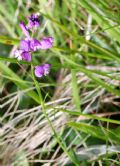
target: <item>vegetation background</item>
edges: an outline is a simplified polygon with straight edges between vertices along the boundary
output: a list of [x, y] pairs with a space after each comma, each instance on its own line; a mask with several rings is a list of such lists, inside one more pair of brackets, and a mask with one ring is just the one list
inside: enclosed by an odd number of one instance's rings
[[[4, 0], [0, 2], [0, 88], [1, 94], [0, 103], [0, 166], [81, 166], [115, 166], [120, 165], [120, 112], [120, 1], [118, 0], [56, 0]], [[18, 47], [20, 39], [24, 36], [19, 26], [19, 21], [24, 20], [33, 12], [40, 14], [41, 24], [36, 36], [39, 40], [41, 36], [52, 36], [54, 39], [54, 47], [47, 51], [39, 51], [33, 55], [33, 60], [34, 64], [38, 64], [47, 62], [53, 65], [49, 75], [41, 79], [34, 80], [31, 74], [30, 63], [22, 61], [18, 62], [14, 57], [14, 50]]]

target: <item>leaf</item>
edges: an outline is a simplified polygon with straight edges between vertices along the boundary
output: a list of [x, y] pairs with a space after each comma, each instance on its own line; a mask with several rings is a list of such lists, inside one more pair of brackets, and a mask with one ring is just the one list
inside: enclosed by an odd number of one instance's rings
[[19, 61], [15, 58], [9, 58], [4, 56], [0, 56], [0, 60], [3, 61], [14, 63], [18, 64], [16, 63], [25, 64], [31, 65], [30, 64], [30, 62], [24, 61], [23, 60]]
[[17, 39], [12, 38], [5, 36], [0, 36], [0, 43], [6, 44], [9, 45], [14, 45], [19, 44], [19, 40]]
[[63, 109], [58, 110], [64, 112], [65, 112], [72, 115], [81, 116], [86, 118], [87, 119], [94, 119], [99, 120], [105, 122], [107, 122], [115, 124], [120, 124], [120, 121], [116, 120], [114, 120], [107, 118], [100, 117], [95, 115], [85, 114], [81, 113], [77, 111], [71, 111]]
[[76, 71], [75, 70], [71, 70], [72, 80], [72, 90], [73, 94], [72, 92], [73, 96], [73, 99], [76, 106], [76, 109], [79, 111], [81, 111], [80, 104], [80, 100], [79, 91], [77, 83]]
[[70, 149], [69, 152], [70, 155], [73, 160], [74, 162], [75, 160], [75, 164], [76, 162], [79, 166], [80, 160], [79, 162], [79, 158], [75, 151], [72, 149]]
[[[0, 62], [0, 70], [4, 73], [5, 73], [6, 76], [13, 77], [15, 80], [12, 81], [21, 89], [24, 90], [30, 88], [30, 86], [26, 84], [27, 83], [23, 80], [9, 68], [7, 66], [6, 67], [4, 63]], [[38, 103], [40, 104], [39, 98], [37, 94], [32, 90], [25, 93]]]
[[70, 126], [75, 128], [76, 129], [91, 135], [91, 136], [96, 137], [103, 140], [108, 141], [106, 140], [110, 139], [115, 143], [116, 143], [120, 144], [119, 140], [120, 138], [118, 137], [117, 136], [114, 132], [115, 131], [109, 130], [107, 129], [102, 127], [102, 130], [101, 127], [91, 125], [84, 123], [68, 122], [67, 124]]

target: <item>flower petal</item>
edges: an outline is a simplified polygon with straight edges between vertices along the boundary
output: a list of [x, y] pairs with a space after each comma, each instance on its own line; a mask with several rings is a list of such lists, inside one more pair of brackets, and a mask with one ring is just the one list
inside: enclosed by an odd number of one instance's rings
[[41, 44], [40, 43], [37, 39], [32, 39], [30, 42], [30, 44], [31, 50], [35, 51], [38, 50]]
[[21, 55], [23, 60], [30, 62], [31, 60], [31, 54], [28, 52], [24, 52], [26, 51], [22, 52], [22, 54]]
[[36, 66], [35, 69], [35, 75], [36, 77], [40, 77], [40, 79], [43, 75], [44, 77], [44, 72], [43, 65], [39, 66]]
[[30, 51], [31, 50], [30, 45], [30, 40], [24, 39], [26, 40], [21, 40], [20, 44], [20, 48], [25, 51]]
[[45, 76], [49, 74], [50, 69], [51, 65], [49, 64], [45, 64], [43, 65], [44, 73]]
[[30, 36], [29, 32], [24, 23], [25, 22], [20, 22], [20, 24], [19, 24], [21, 28], [22, 29], [24, 34], [25, 34], [26, 37], [30, 38]]
[[35, 75], [38, 77], [42, 77], [48, 75], [50, 70], [51, 65], [49, 64], [42, 64], [44, 65], [36, 66], [35, 69]]
[[15, 50], [14, 55], [15, 53], [15, 57], [19, 60], [22, 60], [22, 56], [21, 55], [23, 51], [24, 50]]
[[49, 38], [42, 38], [44, 39], [40, 41], [40, 44], [42, 44], [38, 47], [41, 49], [48, 49], [52, 47], [53, 45], [53, 38], [51, 37], [47, 37]]

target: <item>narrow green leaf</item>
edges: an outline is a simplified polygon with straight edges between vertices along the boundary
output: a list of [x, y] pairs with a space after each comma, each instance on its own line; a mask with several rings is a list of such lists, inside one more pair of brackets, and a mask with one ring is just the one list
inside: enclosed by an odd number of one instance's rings
[[75, 164], [76, 162], [79, 166], [80, 160], [79, 162], [79, 157], [76, 153], [73, 148], [71, 149], [70, 149], [69, 153], [71, 157], [73, 160], [74, 162], [75, 160]]
[[[27, 85], [25, 81], [24, 81], [16, 74], [9, 68], [7, 66], [6, 67], [4, 63], [0, 62], [0, 71], [4, 73], [5, 75], [9, 77], [13, 77], [15, 80], [12, 81], [21, 89], [24, 90], [30, 88], [29, 85]], [[32, 90], [28, 92], [25, 93], [38, 103], [40, 103], [38, 95], [33, 91]]]
[[60, 109], [59, 111], [65, 112], [72, 115], [78, 116], [82, 116], [90, 119], [94, 119], [99, 120], [105, 122], [107, 122], [115, 124], [120, 124], [120, 121], [107, 118], [103, 118], [95, 115], [88, 114], [84, 114], [77, 111], [71, 111], [64, 109]]
[[26, 64], [30, 65], [30, 62], [24, 61], [23, 60], [19, 61], [15, 58], [9, 58], [4, 56], [0, 56], [0, 60], [2, 61], [14, 63], [18, 64], [18, 63], [22, 64]]
[[73, 96], [73, 99], [75, 103], [76, 107], [77, 110], [80, 111], [81, 111], [80, 104], [80, 100], [79, 91], [77, 83], [76, 71], [72, 69], [71, 71], [72, 79], [72, 90], [73, 94], [72, 92]]
[[94, 137], [96, 137], [106, 141], [109, 139], [111, 139], [114, 143], [118, 143], [120, 144], [119, 140], [120, 138], [118, 137], [117, 136], [112, 130], [109, 130], [102, 127], [103, 128], [96, 126], [91, 125], [84, 123], [69, 122], [68, 121], [68, 125], [75, 128], [76, 129], [84, 132], [93, 136]]
[[9, 45], [14, 45], [19, 44], [19, 40], [17, 39], [12, 38], [5, 36], [0, 36], [0, 43], [6, 44]]

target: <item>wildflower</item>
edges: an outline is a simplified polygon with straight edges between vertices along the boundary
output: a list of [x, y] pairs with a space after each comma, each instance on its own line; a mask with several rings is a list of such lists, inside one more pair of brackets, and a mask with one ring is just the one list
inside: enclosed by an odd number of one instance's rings
[[26, 38], [23, 40], [21, 40], [20, 45], [20, 49], [15, 51], [15, 56], [18, 60], [22, 60], [31, 61], [31, 52], [33, 52], [37, 50], [38, 48], [39, 50], [40, 42], [39, 41], [35, 39], [30, 39]]
[[27, 28], [28, 26], [28, 30], [29, 29], [35, 28], [35, 29], [40, 26], [40, 19], [38, 14], [31, 14], [31, 16], [29, 18]]
[[[33, 30], [34, 27], [36, 29], [39, 25], [40, 27], [40, 23], [39, 16], [36, 14], [31, 14], [31, 16], [29, 18], [27, 27], [24, 23], [25, 22], [20, 22], [20, 26], [22, 30], [25, 35], [25, 37], [24, 39], [20, 41], [20, 49], [16, 50], [15, 53], [15, 57], [19, 60], [24, 60], [29, 62], [33, 59], [32, 58], [31, 54], [39, 49], [48, 49], [52, 47], [53, 45], [53, 38], [51, 37], [47, 37], [47, 38], [45, 37], [41, 40], [40, 41], [30, 36], [29, 30]], [[51, 65], [49, 64], [42, 64], [44, 65], [36, 66], [34, 72], [36, 77], [42, 77], [48, 75], [50, 70]], [[35, 31], [32, 31], [33, 36]]]
[[51, 37], [45, 38], [45, 37], [40, 41], [40, 45], [39, 48], [42, 49], [48, 49], [52, 47], [53, 45], [53, 38]]
[[24, 23], [25, 22], [20, 22], [20, 24], [19, 24], [21, 28], [23, 31], [23, 32], [27, 38], [30, 38], [30, 35], [28, 30]]
[[40, 77], [40, 78], [49, 74], [50, 69], [51, 65], [49, 64], [44, 64], [40, 66], [36, 66], [35, 69], [35, 73], [36, 77]]
[[19, 60], [24, 60], [30, 62], [31, 60], [31, 56], [30, 52], [29, 52], [22, 50], [15, 50], [15, 57]]
[[15, 57], [19, 60], [31, 61], [31, 55], [30, 50], [31, 52], [30, 45], [30, 40], [26, 39], [25, 40], [21, 40], [20, 45], [20, 49], [17, 50], [13, 53], [15, 53]]

